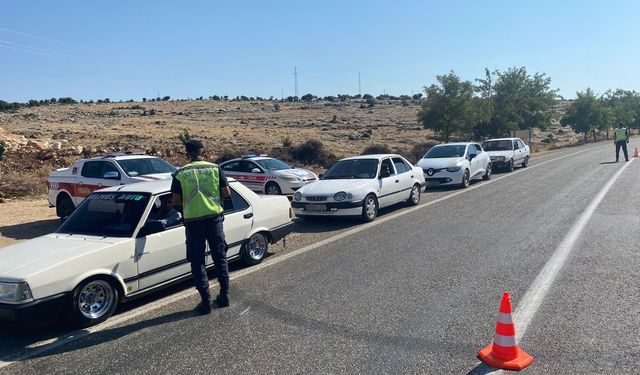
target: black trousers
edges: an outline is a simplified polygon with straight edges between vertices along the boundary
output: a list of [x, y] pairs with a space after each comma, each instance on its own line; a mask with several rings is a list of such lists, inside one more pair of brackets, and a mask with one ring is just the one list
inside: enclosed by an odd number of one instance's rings
[[186, 237], [187, 259], [190, 262], [192, 275], [194, 279], [195, 288], [203, 295], [210, 288], [205, 266], [205, 259], [206, 243], [208, 243], [215, 267], [217, 278], [220, 285], [220, 294], [227, 294], [229, 287], [229, 276], [228, 265], [226, 256], [228, 247], [224, 237], [223, 226], [224, 216], [219, 217], [187, 222], [185, 224]]
[[622, 148], [625, 158], [625, 160], [628, 160], [628, 153], [626, 140], [621, 140], [623, 141], [617, 141], [615, 142], [616, 152], [616, 161], [620, 160], [619, 159], [620, 148]]

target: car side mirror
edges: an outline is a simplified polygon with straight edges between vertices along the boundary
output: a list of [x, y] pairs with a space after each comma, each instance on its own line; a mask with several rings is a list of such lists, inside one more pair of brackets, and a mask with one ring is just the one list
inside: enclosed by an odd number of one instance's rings
[[162, 222], [153, 220], [155, 221], [153, 221], [147, 222], [140, 230], [138, 234], [138, 237], [142, 237], [156, 233], [157, 233], [161, 232], [165, 230], [164, 224]]
[[470, 161], [474, 159], [477, 155], [475, 154], [469, 154], [468, 156], [468, 160]]
[[251, 173], [259, 173], [263, 172], [261, 170], [257, 168], [253, 168], [251, 171]]
[[379, 177], [379, 179], [381, 179], [389, 177], [391, 175], [389, 171], [381, 171]]
[[106, 172], [103, 177], [105, 179], [118, 180], [120, 179], [120, 175], [118, 172], [114, 171], [108, 171], [110, 172]]
[[321, 179], [323, 179], [321, 178], [325, 175], [321, 173], [321, 174], [318, 175], [318, 178]]

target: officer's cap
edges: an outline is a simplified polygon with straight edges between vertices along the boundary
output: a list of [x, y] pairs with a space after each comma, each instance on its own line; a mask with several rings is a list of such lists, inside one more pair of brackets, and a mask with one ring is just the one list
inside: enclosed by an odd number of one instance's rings
[[185, 143], [185, 148], [187, 152], [193, 152], [203, 149], [203, 145], [201, 141], [193, 139], [192, 139]]

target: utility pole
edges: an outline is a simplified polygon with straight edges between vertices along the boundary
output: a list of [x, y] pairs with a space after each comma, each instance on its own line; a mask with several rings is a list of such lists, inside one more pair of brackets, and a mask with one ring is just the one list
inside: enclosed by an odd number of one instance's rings
[[281, 100], [284, 100], [284, 92], [282, 87], [281, 90]]
[[294, 87], [295, 97], [298, 98], [299, 98], [298, 80], [298, 78], [297, 67], [294, 67]]
[[358, 76], [358, 93], [361, 97], [362, 94], [361, 93], [361, 75], [359, 71]]

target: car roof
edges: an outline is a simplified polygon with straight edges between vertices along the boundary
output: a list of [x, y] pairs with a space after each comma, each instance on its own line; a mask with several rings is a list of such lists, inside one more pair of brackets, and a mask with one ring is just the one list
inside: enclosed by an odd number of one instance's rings
[[387, 157], [402, 157], [401, 155], [397, 154], [374, 154], [370, 155], [363, 155], [352, 157], [344, 158], [340, 160], [347, 160], [366, 159], [376, 159], [380, 160]]
[[432, 147], [447, 146], [452, 146], [450, 145], [457, 146], [466, 146], [472, 144], [477, 144], [477, 142], [451, 142], [453, 143], [449, 143], [439, 144]]
[[92, 161], [97, 160], [111, 159], [116, 160], [123, 160], [140, 159], [144, 159], [157, 158], [159, 157], [149, 155], [141, 154], [133, 154], [121, 155], [105, 154], [107, 155], [100, 156], [84, 159], [82, 160], [88, 160]]
[[520, 138], [493, 138], [495, 139], [490, 139], [485, 141], [485, 142], [490, 141], [499, 141], [510, 140], [512, 141], [518, 139]]
[[[155, 181], [142, 182], [130, 184], [122, 185], [115, 186], [99, 190], [99, 192], [106, 192], [149, 193], [153, 195], [163, 193], [169, 191], [171, 187], [172, 179], [163, 179]], [[234, 183], [237, 181], [233, 178], [227, 177], [228, 183]]]
[[[231, 162], [245, 160], [259, 160], [274, 159], [276, 158], [260, 156], [255, 156], [257, 157], [244, 157], [232, 159], [220, 163], [221, 165], [224, 164]], [[278, 160], [280, 159], [275, 159]]]

